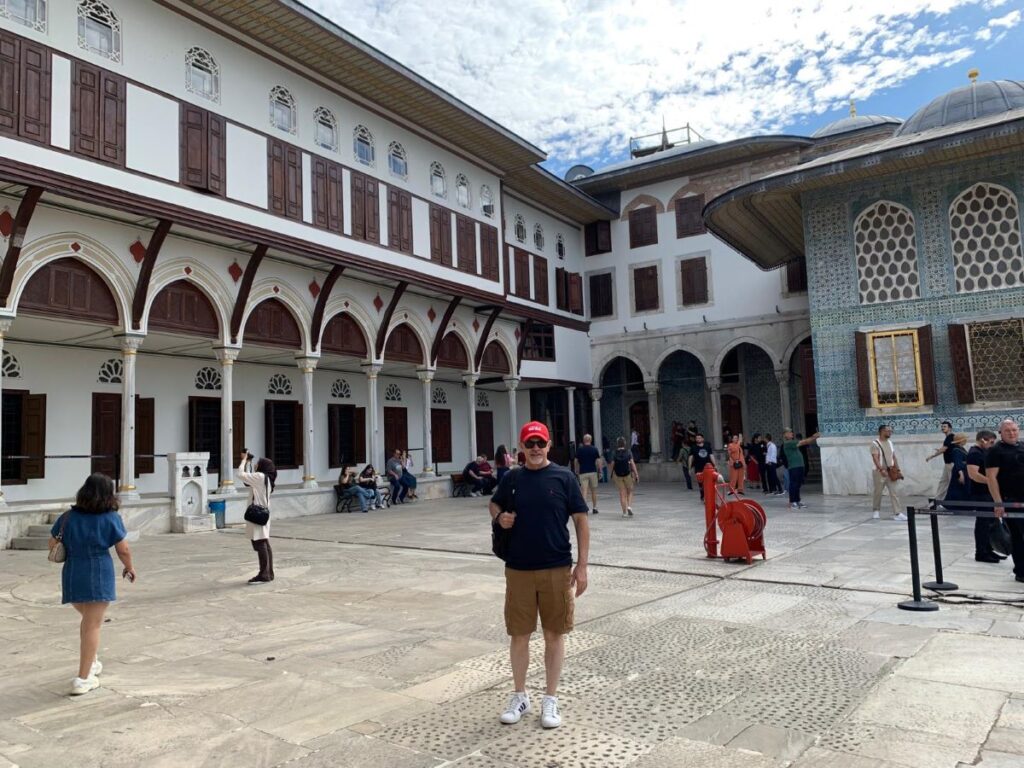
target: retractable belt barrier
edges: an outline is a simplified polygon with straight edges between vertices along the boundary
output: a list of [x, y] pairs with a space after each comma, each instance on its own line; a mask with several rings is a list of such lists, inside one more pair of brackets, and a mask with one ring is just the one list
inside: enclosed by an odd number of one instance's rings
[[[957, 584], [945, 581], [943, 577], [940, 539], [938, 521], [938, 516], [955, 517], [984, 517], [997, 518], [994, 511], [997, 506], [1005, 510], [1004, 519], [1024, 519], [1024, 503], [1016, 502], [944, 501], [929, 499], [929, 506], [925, 508], [916, 508], [909, 505], [906, 509], [913, 593], [912, 599], [898, 602], [898, 608], [911, 611], [935, 611], [940, 608], [936, 602], [922, 598], [921, 587], [937, 592], [954, 591], [959, 588]], [[935, 571], [935, 581], [921, 583], [917, 541], [916, 518], [917, 514], [926, 514], [930, 516], [930, 520]]]

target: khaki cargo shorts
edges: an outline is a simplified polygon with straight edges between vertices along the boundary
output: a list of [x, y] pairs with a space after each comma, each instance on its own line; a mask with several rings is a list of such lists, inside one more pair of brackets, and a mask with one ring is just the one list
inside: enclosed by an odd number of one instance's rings
[[598, 473], [594, 472], [595, 473], [584, 473], [579, 475], [579, 477], [581, 488], [585, 495], [588, 489], [590, 489], [596, 493], [598, 489]]
[[620, 488], [625, 488], [628, 490], [632, 490], [634, 486], [634, 480], [632, 475], [623, 476], [613, 475], [613, 481], [616, 486]]
[[571, 566], [539, 570], [518, 570], [505, 567], [506, 589], [504, 614], [507, 634], [511, 636], [527, 635], [536, 631], [537, 617], [539, 612], [542, 626], [545, 630], [562, 634], [571, 632], [574, 625], [574, 596], [571, 587]]

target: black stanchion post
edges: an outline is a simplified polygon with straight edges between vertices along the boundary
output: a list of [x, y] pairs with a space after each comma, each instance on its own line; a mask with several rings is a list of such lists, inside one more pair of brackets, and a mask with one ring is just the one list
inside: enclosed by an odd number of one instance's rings
[[936, 581], [924, 583], [923, 587], [936, 591], [954, 591], [958, 589], [958, 585], [954, 583], [945, 581], [943, 577], [941, 555], [941, 550], [938, 521], [938, 516], [934, 512], [930, 514], [930, 520], [932, 539]]
[[909, 505], [906, 510], [908, 519], [908, 532], [912, 579], [913, 599], [899, 602], [898, 608], [910, 611], [938, 611], [938, 605], [932, 601], [922, 599], [917, 543], [915, 513], [915, 509]]

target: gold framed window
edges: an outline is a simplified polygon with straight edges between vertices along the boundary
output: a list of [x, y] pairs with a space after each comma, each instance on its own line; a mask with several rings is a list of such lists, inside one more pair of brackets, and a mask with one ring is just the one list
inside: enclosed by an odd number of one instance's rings
[[919, 337], [916, 329], [905, 330], [872, 332], [868, 334], [868, 355], [869, 359], [872, 406], [878, 408], [923, 406], [924, 396], [922, 381]]

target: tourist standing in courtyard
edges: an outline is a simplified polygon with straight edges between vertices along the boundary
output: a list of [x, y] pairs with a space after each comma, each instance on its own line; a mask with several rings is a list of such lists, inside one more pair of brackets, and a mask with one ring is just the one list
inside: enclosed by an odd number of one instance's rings
[[[503, 478], [489, 504], [490, 517], [503, 528], [511, 531], [505, 569], [506, 587], [504, 616], [510, 641], [510, 656], [515, 691], [499, 720], [505, 724], [516, 724], [531, 708], [526, 682], [529, 660], [529, 642], [540, 616], [545, 646], [544, 658], [546, 686], [541, 708], [541, 726], [555, 729], [561, 724], [557, 692], [565, 650], [565, 635], [574, 628], [574, 598], [582, 595], [587, 587], [587, 567], [589, 551], [589, 529], [586, 504], [573, 473], [547, 460], [551, 444], [547, 426], [535, 420], [524, 425], [520, 433], [520, 447], [527, 457], [525, 467], [510, 473]], [[574, 525], [578, 550], [576, 566], [572, 565], [572, 549], [568, 526], [570, 518]]]
[[801, 500], [801, 489], [805, 476], [805, 466], [803, 454], [800, 449], [816, 441], [819, 436], [819, 432], [805, 439], [797, 440], [792, 429], [784, 430], [782, 447], [785, 454], [788, 468], [789, 483], [788, 487], [790, 507], [794, 509], [802, 508], [806, 506]]
[[892, 519], [902, 521], [907, 519], [905, 514], [900, 508], [899, 496], [896, 491], [896, 485], [902, 474], [899, 463], [891, 438], [893, 431], [891, 427], [883, 424], [878, 428], [878, 438], [872, 442], [870, 450], [874, 467], [872, 474], [873, 478], [872, 516], [874, 520], [880, 518], [880, 508], [883, 491], [888, 490], [893, 510]]
[[577, 450], [574, 462], [576, 471], [584, 498], [588, 496], [588, 488], [591, 502], [591, 510], [593, 514], [598, 514], [597, 500], [598, 484], [598, 474], [600, 466], [603, 462], [597, 449], [592, 443], [592, 438], [591, 434], [584, 434], [583, 443]]
[[734, 495], [742, 495], [744, 491], [744, 486], [746, 467], [744, 447], [742, 443], [742, 433], [734, 434], [726, 447], [728, 456], [729, 476], [729, 492]]
[[633, 517], [632, 502], [635, 484], [639, 482], [638, 470], [631, 451], [626, 450], [624, 437], [619, 437], [617, 441], [617, 448], [612, 457], [612, 476], [614, 484], [618, 490], [623, 517]]
[[[986, 474], [987, 456], [996, 439], [996, 434], [988, 430], [981, 430], [976, 435], [976, 443], [968, 451], [966, 461], [968, 475], [970, 479], [970, 501], [981, 503], [975, 510], [987, 512], [992, 499]], [[996, 554], [992, 548], [990, 538], [993, 518], [986, 516], [975, 517], [974, 533], [975, 547], [975, 560], [979, 562], [1000, 563], [1004, 558]]]
[[[1024, 444], [1019, 441], [1019, 426], [1013, 419], [1004, 419], [999, 426], [1000, 441], [994, 444], [986, 456], [986, 474], [989, 490], [996, 505], [994, 511], [996, 517], [1001, 518], [1005, 516], [1005, 507], [1001, 506], [1004, 502], [1024, 502]], [[1017, 518], [1007, 518], [1006, 524], [1010, 532], [1015, 580], [1024, 583], [1024, 520]], [[1013, 512], [1021, 512], [1022, 508], [1014, 508]]]
[[696, 478], [701, 501], [704, 501], [704, 487], [701, 478], [701, 474], [707, 465], [715, 466], [712, 446], [705, 443], [704, 435], [698, 432], [695, 436], [694, 440], [694, 444], [690, 450], [688, 461], [690, 470]]
[[70, 693], [77, 696], [98, 688], [102, 665], [97, 656], [101, 628], [107, 608], [116, 598], [114, 570], [109, 550], [113, 546], [123, 566], [122, 576], [133, 583], [136, 577], [123, 523], [117, 510], [119, 506], [112, 479], [100, 473], [93, 473], [77, 492], [75, 504], [53, 524], [49, 541], [50, 551], [61, 542], [66, 554], [61, 573], [62, 604], [70, 603], [81, 616], [80, 629], [80, 656], [78, 674], [72, 681]]
[[[276, 483], [277, 470], [272, 460], [266, 457], [258, 459], [254, 471], [248, 471], [254, 455], [243, 449], [240, 456], [240, 463], [236, 472], [236, 479], [249, 488], [250, 494], [249, 503], [270, 510], [270, 498]], [[274, 581], [273, 555], [270, 543], [269, 519], [263, 526], [246, 520], [246, 530], [252, 545], [258, 556], [259, 570], [257, 575], [249, 579], [249, 583], [257, 584]]]
[[778, 447], [774, 442], [770, 433], [766, 433], [765, 438], [765, 473], [767, 485], [766, 493], [780, 496], [783, 492], [779, 484], [778, 471]]
[[937, 488], [935, 497], [936, 501], [945, 499], [949, 485], [953, 467], [953, 456], [954, 434], [952, 425], [950, 421], [942, 421], [941, 430], [944, 435], [944, 439], [942, 445], [926, 458], [926, 462], [940, 455], [943, 457], [943, 468]]

